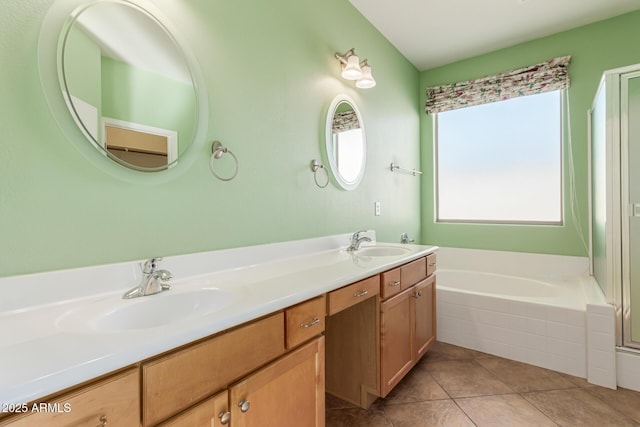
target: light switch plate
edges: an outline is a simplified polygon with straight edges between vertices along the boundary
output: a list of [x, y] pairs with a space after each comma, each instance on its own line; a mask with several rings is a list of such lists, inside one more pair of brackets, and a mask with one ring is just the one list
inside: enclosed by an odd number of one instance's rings
[[375, 207], [375, 216], [380, 216], [381, 214], [381, 203], [378, 201], [376, 201], [374, 205]]

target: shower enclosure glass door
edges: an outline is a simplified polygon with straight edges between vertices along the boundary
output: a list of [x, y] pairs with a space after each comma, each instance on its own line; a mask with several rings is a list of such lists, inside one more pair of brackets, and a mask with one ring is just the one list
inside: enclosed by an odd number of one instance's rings
[[640, 349], [640, 64], [605, 72], [590, 111], [590, 152], [591, 232], [590, 236], [592, 271], [608, 302], [616, 305], [618, 335], [617, 346]]
[[622, 254], [623, 316], [623, 345], [640, 348], [640, 71], [621, 75], [620, 87], [621, 91], [621, 183]]

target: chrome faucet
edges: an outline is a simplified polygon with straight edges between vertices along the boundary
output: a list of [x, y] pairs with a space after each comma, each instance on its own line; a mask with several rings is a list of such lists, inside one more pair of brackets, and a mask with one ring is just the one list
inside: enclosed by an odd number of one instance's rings
[[140, 284], [126, 292], [123, 296], [123, 299], [128, 299], [155, 294], [172, 288], [169, 282], [173, 277], [172, 273], [166, 270], [157, 270], [158, 262], [163, 258], [153, 258], [146, 261], [142, 269], [143, 276]]
[[362, 230], [355, 232], [351, 237], [350, 241], [350, 245], [346, 250], [349, 252], [357, 251], [359, 248], [362, 242], [371, 242], [371, 238], [364, 236], [365, 237], [360, 237], [360, 233], [366, 232], [368, 230]]
[[409, 238], [407, 233], [402, 233], [401, 236], [401, 243], [404, 244], [413, 243], [414, 241], [414, 239]]

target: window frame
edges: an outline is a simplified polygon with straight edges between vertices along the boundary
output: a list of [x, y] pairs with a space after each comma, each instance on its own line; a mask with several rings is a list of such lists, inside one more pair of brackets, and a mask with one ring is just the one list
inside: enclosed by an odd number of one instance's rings
[[[560, 209], [558, 221], [530, 220], [497, 220], [475, 219], [441, 219], [439, 208], [440, 204], [439, 167], [438, 138], [439, 134], [438, 117], [440, 113], [433, 113], [433, 149], [434, 181], [434, 222], [440, 224], [476, 224], [499, 225], [512, 225], [555, 226], [562, 227], [566, 224], [564, 200], [565, 192], [565, 181], [564, 177], [565, 169], [564, 165], [565, 161], [565, 148], [566, 110], [566, 99], [567, 88], [555, 90], [550, 92], [558, 92], [560, 107], [560, 124], [559, 147], [560, 162], [559, 181], [559, 205]], [[472, 106], [463, 108], [472, 108]]]

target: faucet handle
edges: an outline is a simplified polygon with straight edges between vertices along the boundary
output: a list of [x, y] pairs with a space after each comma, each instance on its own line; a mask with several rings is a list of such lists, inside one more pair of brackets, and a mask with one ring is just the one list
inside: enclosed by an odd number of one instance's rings
[[162, 259], [162, 257], [157, 257], [146, 260], [143, 266], [142, 271], [144, 274], [151, 274], [156, 271], [157, 266], [158, 268], [158, 264]]

